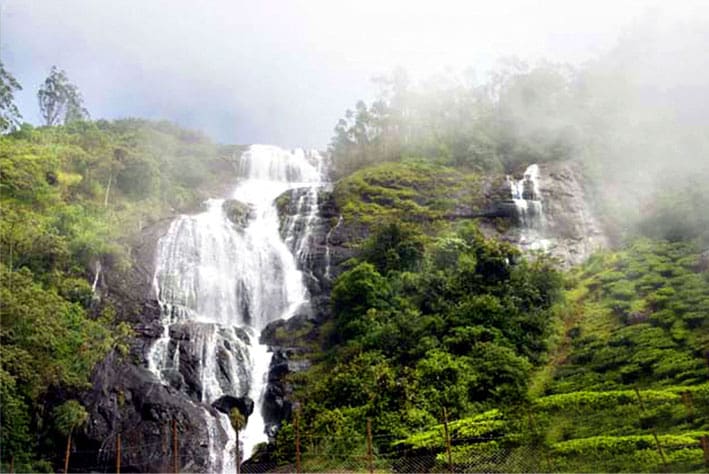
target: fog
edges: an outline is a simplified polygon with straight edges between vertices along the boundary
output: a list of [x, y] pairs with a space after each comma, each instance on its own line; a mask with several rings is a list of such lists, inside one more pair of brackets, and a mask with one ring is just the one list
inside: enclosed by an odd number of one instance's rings
[[[580, 65], [606, 54], [624, 37], [635, 34], [639, 25], [666, 25], [682, 32], [684, 23], [709, 18], [704, 1], [665, 2], [660, 0], [632, 1], [572, 2], [562, 0], [482, 2], [450, 1], [423, 2], [366, 0], [354, 2], [316, 1], [248, 1], [218, 0], [199, 2], [183, 0], [107, 1], [83, 0], [1, 0], [2, 12], [0, 57], [24, 87], [16, 99], [26, 122], [40, 123], [35, 92], [53, 63], [66, 70], [70, 79], [79, 86], [93, 119], [135, 116], [166, 119], [204, 131], [221, 142], [270, 143], [285, 146], [326, 146], [336, 121], [358, 98], [371, 99], [376, 91], [370, 79], [400, 66], [422, 79], [447, 68], [463, 69], [472, 67], [483, 75], [499, 57], [514, 55], [533, 62], [543, 58]], [[674, 62], [671, 67], [656, 69], [653, 62], [646, 73], [667, 78], [666, 87], [671, 89], [678, 74], [688, 80], [679, 94], [692, 103], [690, 87], [706, 85], [706, 75], [697, 74], [693, 66]], [[703, 64], [707, 54], [694, 58]]]

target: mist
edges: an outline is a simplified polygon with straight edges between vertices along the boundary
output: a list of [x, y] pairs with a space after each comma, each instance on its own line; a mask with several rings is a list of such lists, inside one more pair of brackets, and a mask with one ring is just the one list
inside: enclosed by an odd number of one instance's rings
[[184, 0], [95, 2], [90, 0], [2, 0], [1, 58], [24, 87], [17, 101], [26, 122], [39, 123], [35, 92], [53, 64], [59, 65], [80, 88], [93, 118], [114, 118], [134, 116], [169, 120], [204, 131], [217, 140], [232, 143], [271, 143], [288, 147], [303, 146], [326, 147], [338, 117], [358, 99], [372, 99], [377, 91], [370, 78], [401, 66], [420, 79], [449, 68], [488, 71], [499, 57], [514, 55], [533, 62], [543, 59], [579, 65], [606, 53], [638, 22], [656, 21], [667, 25], [709, 15], [702, 1], [680, 2], [669, 6], [659, 0], [579, 3], [556, 0], [543, 3], [516, 0], [487, 5], [455, 1], [423, 2], [329, 2], [325, 1], [257, 2], [219, 0], [203, 5]]

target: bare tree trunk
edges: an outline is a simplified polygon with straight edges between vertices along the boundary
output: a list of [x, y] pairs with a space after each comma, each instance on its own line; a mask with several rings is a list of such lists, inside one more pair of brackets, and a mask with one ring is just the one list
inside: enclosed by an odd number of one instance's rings
[[70, 453], [71, 442], [72, 432], [70, 431], [67, 437], [67, 442], [65, 455], [64, 474], [67, 474], [68, 472], [69, 461]]
[[104, 207], [107, 207], [110, 190], [112, 182], [112, 172], [109, 176], [109, 179], [107, 184], [105, 196], [104, 201]]

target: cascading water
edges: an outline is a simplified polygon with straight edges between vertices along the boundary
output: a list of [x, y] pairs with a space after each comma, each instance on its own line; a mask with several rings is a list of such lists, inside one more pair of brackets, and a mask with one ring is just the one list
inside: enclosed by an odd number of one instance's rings
[[[309, 228], [317, 213], [317, 191], [323, 180], [323, 159], [317, 152], [300, 150], [288, 151], [272, 146], [254, 145], [242, 154], [240, 165], [240, 180], [231, 197], [247, 210], [248, 219], [240, 226], [231, 221], [225, 209], [231, 203], [217, 199], [207, 200], [205, 212], [195, 215], [183, 215], [173, 221], [166, 235], [159, 241], [154, 286], [162, 310], [164, 333], [151, 348], [147, 365], [161, 380], [186, 394], [196, 403], [210, 404], [224, 396], [249, 397], [256, 402], [256, 407], [240, 437], [245, 459], [250, 456], [255, 445], [267, 440], [261, 406], [270, 359], [267, 348], [258, 342], [259, 333], [271, 321], [292, 316], [307, 299], [308, 295], [294, 257], [302, 258], [307, 243]], [[208, 424], [211, 472], [234, 472], [235, 436], [225, 413], [216, 418], [205, 409], [205, 419]], [[292, 188], [308, 188], [300, 232], [290, 229], [284, 241], [279, 234], [279, 221], [274, 199]], [[220, 427], [229, 437], [225, 444], [219, 435]]]
[[515, 205], [520, 224], [520, 244], [524, 249], [533, 250], [546, 250], [549, 245], [549, 241], [543, 237], [545, 220], [539, 184], [539, 166], [536, 164], [532, 164], [525, 171], [522, 179], [517, 181], [508, 177], [512, 199]]

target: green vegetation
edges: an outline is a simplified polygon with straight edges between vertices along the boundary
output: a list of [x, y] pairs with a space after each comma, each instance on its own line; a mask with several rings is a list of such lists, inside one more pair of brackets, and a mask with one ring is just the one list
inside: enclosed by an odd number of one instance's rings
[[88, 122], [73, 121], [67, 126], [35, 129], [28, 125], [0, 138], [0, 208], [3, 214], [0, 229], [0, 380], [2, 420], [1, 438], [3, 466], [13, 457], [17, 471], [46, 471], [49, 467], [45, 461], [55, 459], [64, 448], [63, 411], [54, 407], [64, 399], [75, 397], [89, 386], [89, 377], [95, 364], [113, 349], [125, 354], [131, 329], [122, 319], [131, 315], [118, 315], [110, 300], [100, 298], [90, 283], [96, 276], [98, 262], [115, 275], [131, 267], [130, 247], [140, 229], [181, 209], [192, 209], [205, 197], [199, 185], [213, 185], [228, 176], [233, 149], [215, 145], [201, 135], [168, 124], [134, 120]]
[[547, 64], [532, 69], [520, 62], [509, 62], [492, 74], [487, 82], [479, 84], [471, 80], [457, 81], [449, 77], [435, 77], [419, 87], [412, 86], [404, 70], [396, 70], [391, 77], [380, 79], [381, 95], [369, 106], [361, 101], [338, 122], [330, 147], [338, 174], [343, 177], [360, 168], [384, 161], [398, 161], [406, 157], [421, 157], [441, 163], [478, 171], [506, 171], [529, 163], [570, 158], [575, 150], [575, 124], [551, 118], [562, 115], [567, 116], [570, 109], [582, 105], [580, 91], [572, 89], [573, 75], [569, 68]]
[[480, 211], [486, 203], [483, 194], [483, 179], [478, 173], [466, 172], [421, 160], [407, 160], [399, 163], [385, 163], [363, 169], [350, 175], [338, 182], [335, 188], [335, 199], [340, 205], [343, 218], [348, 222], [355, 222], [367, 225], [386, 221], [411, 222], [420, 225], [440, 225], [442, 219], [460, 209]]
[[14, 93], [23, 89], [15, 78], [5, 69], [3, 64], [0, 60], [0, 133], [5, 133], [13, 130], [20, 126], [21, 115], [17, 107], [14, 102]]
[[52, 66], [50, 73], [42, 86], [38, 92], [38, 97], [41, 114], [44, 120], [45, 125], [50, 126], [61, 124], [67, 124], [72, 121], [85, 120], [89, 118], [89, 113], [83, 106], [83, 99], [80, 92], [77, 87], [69, 81], [65, 71], [58, 70], [56, 66]]
[[[416, 227], [392, 221], [378, 228], [363, 245], [362, 259], [338, 278], [332, 293], [334, 320], [329, 332], [324, 333], [325, 352], [313, 369], [299, 376], [295, 383], [302, 388], [297, 399], [302, 400], [303, 434], [319, 439], [310, 449], [319, 453], [361, 451], [364, 447], [361, 428], [367, 418], [373, 418], [377, 451], [394, 449], [396, 439], [435, 424], [444, 406], [452, 418], [462, 418], [497, 406], [525, 403], [532, 368], [542, 361], [551, 322], [551, 308], [561, 289], [561, 277], [544, 258], [532, 263], [520, 259], [518, 251], [509, 245], [484, 238], [474, 225], [465, 225], [453, 232], [427, 238]], [[326, 469], [335, 467], [318, 465], [303, 468]]]
[[674, 243], [638, 240], [621, 252], [597, 255], [570, 276], [574, 287], [569, 293], [569, 311], [587, 315], [580, 322], [569, 329], [570, 349], [565, 362], [555, 375], [550, 389], [556, 392], [580, 390], [617, 389], [626, 386], [648, 387], [657, 385], [694, 384], [704, 382], [709, 376], [705, 357], [709, 347], [709, 274], [698, 250], [694, 245], [680, 242]]
[[[455, 469], [497, 472], [560, 471], [700, 471], [705, 469], [699, 439], [709, 433], [707, 394], [707, 300], [709, 296], [708, 259], [694, 240], [696, 233], [682, 234], [679, 242], [634, 239], [621, 250], [596, 255], [581, 267], [560, 276], [544, 258], [529, 263], [508, 245], [484, 238], [474, 225], [447, 220], [454, 208], [434, 204], [449, 194], [462, 193], [473, 210], [481, 198], [481, 174], [418, 160], [405, 160], [363, 168], [337, 182], [334, 193], [346, 221], [372, 230], [359, 245], [359, 255], [335, 283], [332, 293], [334, 320], [321, 328], [321, 348], [311, 369], [292, 377], [301, 411], [300, 427], [304, 470], [362, 469], [366, 458], [366, 419], [372, 420], [376, 467], [387, 470], [446, 470], [448, 465], [442, 417], [444, 407], [450, 419], [451, 459]], [[277, 446], [293, 445], [294, 427], [290, 423], [277, 439]], [[282, 447], [273, 452], [279, 462], [293, 462], [293, 451]]]

